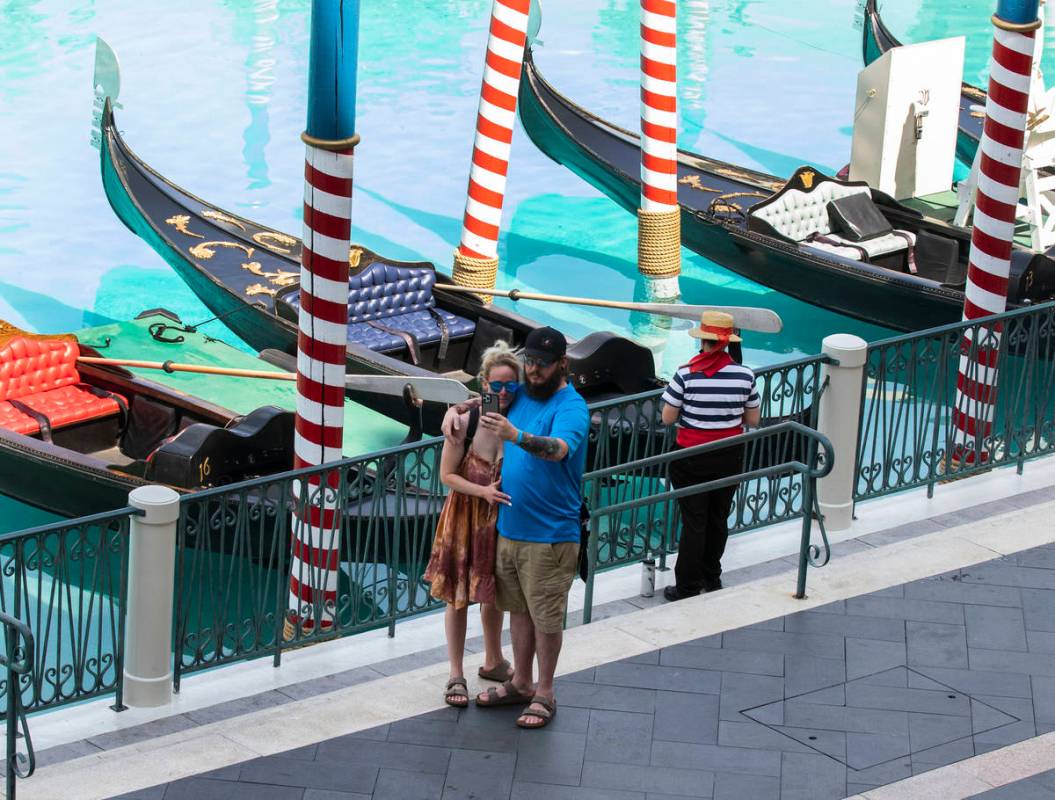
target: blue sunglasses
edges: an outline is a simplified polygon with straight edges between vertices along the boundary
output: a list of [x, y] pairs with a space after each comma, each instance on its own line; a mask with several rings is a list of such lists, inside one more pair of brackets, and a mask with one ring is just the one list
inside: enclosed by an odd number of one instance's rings
[[504, 389], [507, 393], [512, 394], [518, 391], [520, 384], [516, 381], [490, 381], [489, 385], [492, 392], [499, 393]]

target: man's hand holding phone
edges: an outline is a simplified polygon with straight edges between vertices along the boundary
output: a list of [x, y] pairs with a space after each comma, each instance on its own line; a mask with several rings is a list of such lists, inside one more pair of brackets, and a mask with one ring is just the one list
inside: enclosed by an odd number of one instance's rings
[[491, 393], [483, 393], [481, 396], [481, 414], [484, 415], [490, 413], [500, 413], [499, 394]]

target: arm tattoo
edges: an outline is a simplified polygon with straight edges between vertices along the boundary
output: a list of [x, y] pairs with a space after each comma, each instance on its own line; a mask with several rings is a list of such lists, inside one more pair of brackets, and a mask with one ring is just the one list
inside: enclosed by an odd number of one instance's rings
[[544, 460], [558, 461], [563, 457], [562, 450], [563, 440], [553, 437], [547, 437], [537, 436], [524, 432], [522, 441], [517, 445], [528, 453]]

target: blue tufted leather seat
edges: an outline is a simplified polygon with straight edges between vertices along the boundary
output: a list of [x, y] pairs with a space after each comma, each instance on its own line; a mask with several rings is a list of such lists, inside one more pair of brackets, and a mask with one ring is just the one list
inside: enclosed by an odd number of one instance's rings
[[[435, 275], [434, 270], [418, 267], [400, 267], [375, 261], [361, 272], [349, 278], [349, 311], [348, 340], [376, 351], [400, 350], [407, 345], [401, 337], [370, 325], [369, 321], [377, 321], [387, 327], [408, 332], [421, 346], [441, 341], [442, 332], [433, 314], [438, 314], [447, 325], [450, 339], [469, 337], [474, 333], [475, 325], [473, 321], [436, 308], [433, 290]], [[299, 293], [293, 293], [284, 299], [292, 306], [299, 307]]]

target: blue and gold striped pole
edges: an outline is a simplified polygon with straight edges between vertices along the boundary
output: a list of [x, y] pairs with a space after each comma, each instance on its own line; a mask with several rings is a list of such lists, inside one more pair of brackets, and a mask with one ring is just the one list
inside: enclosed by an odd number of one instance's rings
[[[340, 460], [342, 453], [348, 303], [349, 251], [351, 230], [353, 151], [359, 140], [355, 127], [359, 0], [312, 0], [307, 130], [301, 135], [306, 147], [297, 372], [297, 405], [294, 440], [294, 468], [311, 467]], [[334, 625], [339, 570], [340, 512], [337, 471], [297, 481], [295, 487], [289, 609], [285, 627], [286, 638]]]

